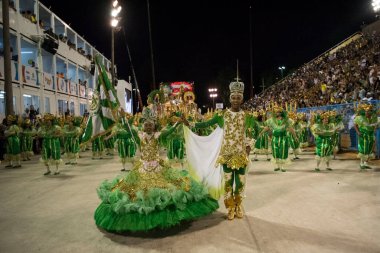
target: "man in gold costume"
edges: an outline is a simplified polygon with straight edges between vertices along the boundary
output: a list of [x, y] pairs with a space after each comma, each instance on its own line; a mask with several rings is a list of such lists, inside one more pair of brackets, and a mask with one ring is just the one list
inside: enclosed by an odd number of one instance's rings
[[224, 136], [220, 153], [218, 158], [217, 163], [222, 165], [225, 180], [224, 191], [224, 201], [225, 205], [228, 210], [228, 219], [231, 220], [235, 218], [243, 218], [242, 196], [244, 192], [245, 184], [245, 176], [249, 161], [248, 155], [249, 155], [251, 148], [251, 139], [246, 135], [246, 131], [251, 115], [247, 114], [240, 108], [243, 101], [244, 89], [244, 84], [237, 79], [235, 82], [230, 82], [230, 98], [231, 108], [216, 113], [213, 118], [207, 121], [193, 124], [195, 128], [205, 128], [217, 124], [223, 128]]

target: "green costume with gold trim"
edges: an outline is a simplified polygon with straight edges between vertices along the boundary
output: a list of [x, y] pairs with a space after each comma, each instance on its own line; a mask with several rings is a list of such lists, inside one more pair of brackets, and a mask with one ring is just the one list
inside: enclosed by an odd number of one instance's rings
[[334, 148], [333, 137], [336, 131], [335, 132], [336, 129], [333, 123], [324, 124], [321, 122], [314, 124], [312, 127], [312, 132], [315, 137], [316, 149], [316, 159], [319, 160], [330, 161], [332, 158]]
[[187, 171], [183, 170], [172, 169], [169, 164], [162, 160], [159, 155], [159, 140], [168, 136], [174, 129], [174, 127], [162, 133], [157, 132], [150, 134], [143, 132], [139, 132], [139, 138], [141, 146], [141, 154], [140, 158], [134, 165], [132, 171], [117, 177], [113, 180], [103, 182], [97, 190], [98, 195], [102, 202], [96, 210], [94, 216], [96, 225], [108, 231], [120, 232], [127, 231], [148, 231], [156, 228], [165, 229], [176, 225], [183, 221], [196, 219], [211, 213], [218, 208], [218, 204], [216, 200], [212, 199], [209, 195], [206, 187], [192, 179], [189, 175]]
[[[21, 166], [20, 163], [21, 146], [20, 145], [20, 135], [22, 131], [23, 130], [14, 123], [6, 129], [4, 133], [7, 139], [6, 150], [6, 160], [10, 161], [12, 167], [17, 167]], [[19, 163], [16, 166], [15, 163]]]
[[358, 144], [358, 157], [365, 159], [372, 158], [374, 157], [374, 152], [373, 154], [375, 139], [375, 130], [379, 123], [377, 118], [375, 114], [368, 118], [364, 115], [357, 115], [354, 120], [354, 122], [358, 127], [359, 132], [360, 132]]
[[234, 112], [229, 109], [216, 113], [213, 118], [207, 121], [194, 124], [196, 128], [208, 127], [217, 124], [224, 129], [224, 137], [221, 149], [217, 163], [221, 164], [223, 168], [225, 181], [224, 192], [225, 190], [224, 201], [226, 208], [233, 208], [236, 206], [240, 206], [242, 201], [242, 192], [244, 191], [246, 170], [249, 163], [249, 159], [246, 153], [246, 147], [251, 145], [251, 140], [246, 134], [246, 129], [252, 124], [248, 123], [252, 120], [252, 115], [241, 110], [237, 112]]
[[23, 156], [23, 159], [28, 160], [30, 160], [30, 157], [33, 156], [33, 140], [37, 133], [37, 131], [31, 126], [27, 127], [24, 127], [20, 135], [21, 148], [21, 152]]

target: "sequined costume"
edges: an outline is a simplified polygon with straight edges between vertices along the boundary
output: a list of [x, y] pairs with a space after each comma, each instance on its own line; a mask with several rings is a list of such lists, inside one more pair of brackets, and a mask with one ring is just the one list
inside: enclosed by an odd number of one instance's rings
[[21, 159], [20, 155], [21, 151], [20, 144], [20, 134], [22, 130], [16, 123], [16, 117], [10, 114], [7, 118], [8, 123], [9, 127], [6, 129], [4, 133], [7, 140], [6, 149], [6, 159], [4, 160], [8, 160], [9, 164], [7, 167], [21, 167], [20, 160]]
[[289, 144], [291, 149], [292, 149], [294, 157], [294, 159], [298, 159], [298, 154], [302, 153], [301, 152], [300, 147], [300, 140], [302, 131], [302, 127], [300, 122], [298, 119], [297, 114], [291, 111], [291, 112], [288, 113], [288, 116], [291, 120], [291, 125], [295, 132], [295, 137], [292, 133], [288, 132], [287, 131], [287, 136], [289, 140]]
[[77, 123], [70, 123], [64, 127], [63, 131], [64, 141], [64, 148], [68, 161], [66, 164], [76, 164], [77, 162], [77, 158], [79, 158], [80, 145], [80, 141], [79, 141], [82, 131], [80, 127], [79, 128], [80, 122], [80, 121], [75, 122]]
[[[268, 159], [269, 149], [269, 136], [267, 132], [266, 132], [261, 135], [258, 134], [256, 138], [256, 140], [254, 148], [254, 152], [257, 158], [257, 154], [263, 154], [267, 156], [267, 160]], [[258, 133], [259, 133], [263, 130], [265, 126], [265, 122], [264, 122], [259, 119], [255, 121], [256, 128]]]
[[131, 171], [110, 181], [103, 182], [97, 190], [99, 196], [102, 202], [95, 212], [95, 221], [98, 226], [108, 231], [122, 232], [123, 231], [148, 231], [156, 228], [163, 229], [177, 225], [182, 221], [195, 219], [209, 214], [217, 209], [218, 205], [217, 201], [210, 197], [207, 190], [204, 186], [190, 178], [186, 170], [173, 169], [159, 157], [159, 139], [167, 137], [171, 130], [162, 133], [158, 132], [150, 134], [143, 132], [139, 132], [139, 136], [141, 147], [140, 159], [136, 161]]
[[316, 154], [317, 166], [315, 169], [316, 171], [320, 171], [319, 165], [321, 161], [326, 161], [326, 170], [331, 170], [329, 162], [332, 158], [334, 148], [333, 137], [337, 130], [337, 129], [334, 123], [335, 117], [335, 111], [326, 111], [315, 116], [315, 123], [312, 125], [311, 130], [315, 138], [316, 148]]
[[266, 121], [266, 126], [270, 129], [272, 136], [271, 146], [272, 148], [272, 155], [273, 157], [272, 162], [278, 167], [274, 170], [280, 170], [285, 171], [282, 165], [289, 163], [288, 155], [289, 145], [289, 140], [288, 136], [289, 128], [291, 128], [291, 121], [285, 116], [279, 119], [272, 117]]
[[344, 128], [344, 123], [343, 125], [342, 117], [341, 115], [337, 115], [335, 118], [335, 121], [333, 122], [334, 126], [337, 131], [333, 134], [332, 139], [334, 149], [333, 151], [335, 157], [335, 153], [339, 151], [340, 133]]
[[21, 149], [21, 153], [23, 160], [30, 160], [34, 153], [33, 152], [33, 140], [37, 133], [37, 132], [33, 126], [30, 123], [28, 124], [25, 123], [21, 133], [20, 135]]
[[173, 133], [168, 136], [167, 145], [167, 156], [169, 160], [177, 160], [182, 161], [184, 158], [184, 142], [183, 129], [182, 125], [178, 127], [177, 128]]
[[112, 136], [115, 136], [116, 142], [115, 144], [117, 148], [119, 157], [123, 167], [122, 171], [126, 171], [126, 167], [125, 167], [127, 162], [132, 162], [132, 158], [135, 156], [137, 143], [139, 139], [138, 139], [136, 131], [131, 127], [132, 120], [129, 124], [129, 126], [125, 120], [122, 120], [116, 124], [115, 125], [112, 129]]
[[216, 113], [214, 117], [208, 121], [198, 123], [194, 124], [196, 128], [208, 127], [217, 124], [221, 127], [223, 127], [224, 137], [222, 145], [217, 163], [222, 165], [225, 179], [224, 192], [224, 203], [229, 212], [236, 208], [241, 208], [242, 198], [242, 193], [244, 192], [245, 182], [245, 175], [249, 160], [248, 156], [246, 152], [246, 147], [252, 144], [250, 139], [246, 134], [246, 126], [249, 126], [250, 115], [241, 110], [237, 112], [234, 112], [229, 109], [225, 110], [226, 111]]
[[59, 166], [62, 162], [61, 156], [60, 139], [62, 136], [62, 128], [58, 125], [58, 121], [53, 115], [49, 114], [44, 114], [44, 122], [42, 126], [38, 130], [37, 135], [43, 139], [42, 144], [41, 157], [41, 161], [45, 164], [47, 171], [45, 175], [51, 174], [50, 166], [55, 164], [56, 169], [54, 174], [59, 174]]
[[376, 109], [372, 105], [366, 104], [362, 104], [358, 106], [357, 114], [355, 117], [354, 121], [359, 140], [358, 143], [358, 157], [361, 159], [360, 164], [360, 169], [370, 169], [367, 163], [369, 159], [374, 157], [375, 137], [375, 129], [379, 126], [379, 122], [376, 113]]
[[92, 154], [92, 159], [101, 159], [103, 158], [104, 144], [104, 140], [103, 142], [104, 137], [102, 136], [100, 136], [96, 138], [92, 141], [92, 150], [93, 156]]

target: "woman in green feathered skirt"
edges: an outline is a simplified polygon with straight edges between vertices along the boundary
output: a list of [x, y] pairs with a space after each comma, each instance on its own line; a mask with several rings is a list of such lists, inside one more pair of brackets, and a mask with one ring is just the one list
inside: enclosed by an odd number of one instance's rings
[[173, 169], [159, 157], [159, 147], [160, 139], [165, 138], [177, 128], [178, 122], [171, 128], [163, 132], [155, 132], [155, 125], [156, 121], [154, 115], [149, 108], [145, 108], [143, 112], [144, 126], [144, 132], [139, 132], [138, 135], [141, 149], [140, 154], [140, 158], [134, 165], [131, 171], [110, 181], [104, 181], [97, 190], [99, 196], [102, 202], [96, 210], [94, 216], [97, 226], [108, 231], [117, 232], [132, 231], [130, 232], [147, 231], [154, 229], [165, 229], [176, 225], [183, 221], [196, 219], [209, 214], [216, 210], [219, 206], [217, 201], [211, 198], [206, 187], [190, 178], [187, 172], [182, 170]]

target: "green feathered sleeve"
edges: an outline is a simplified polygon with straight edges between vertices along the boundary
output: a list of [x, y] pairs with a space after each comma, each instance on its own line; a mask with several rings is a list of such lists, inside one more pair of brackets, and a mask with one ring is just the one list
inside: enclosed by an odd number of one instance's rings
[[217, 124], [222, 128], [224, 125], [224, 120], [222, 115], [218, 113], [216, 113], [210, 120], [202, 122], [195, 123], [195, 128], [206, 128], [214, 125]]
[[162, 144], [167, 142], [167, 137], [168, 139], [169, 135], [173, 133], [179, 125], [178, 122], [177, 124], [173, 125], [175, 126], [169, 127], [163, 131], [161, 133], [159, 137], [159, 142]]

